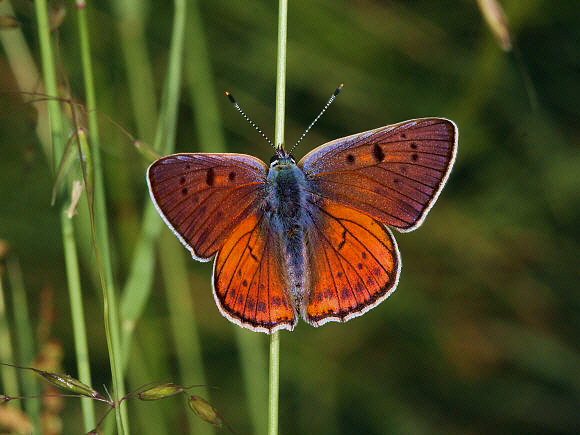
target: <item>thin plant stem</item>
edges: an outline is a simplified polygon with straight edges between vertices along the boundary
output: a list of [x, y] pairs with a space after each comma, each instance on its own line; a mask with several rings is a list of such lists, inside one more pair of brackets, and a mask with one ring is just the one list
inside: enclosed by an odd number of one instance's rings
[[97, 266], [103, 292], [104, 322], [110, 361], [113, 387], [113, 400], [119, 404], [115, 417], [118, 433], [129, 433], [127, 405], [118, 400], [125, 395], [125, 384], [121, 361], [122, 357], [120, 342], [119, 322], [116, 291], [113, 278], [109, 239], [103, 172], [100, 154], [98, 127], [96, 112], [96, 102], [88, 33], [88, 26], [86, 22], [86, 12], [84, 3], [78, 3], [79, 15], [79, 27], [84, 80], [87, 97], [87, 107], [89, 111], [89, 126], [91, 134], [90, 151], [86, 145], [87, 153], [87, 162], [83, 169], [83, 176], [85, 183], [91, 228]]
[[287, 29], [287, 16], [288, 0], [279, 0], [278, 38], [277, 73], [276, 98], [275, 127], [275, 146], [281, 146], [284, 144], [285, 109], [286, 66]]
[[[112, 274], [109, 269], [108, 276], [103, 276], [111, 265], [103, 267], [101, 254], [109, 255], [106, 224], [103, 228], [101, 218], [104, 214], [104, 195], [103, 200], [99, 205], [99, 211], [98, 223], [93, 226], [93, 236], [95, 243], [95, 250], [103, 289], [104, 323], [110, 360], [115, 402], [122, 396], [124, 390], [122, 374], [118, 361], [119, 355], [119, 339], [115, 293], [112, 284]], [[45, 0], [36, 0], [35, 3], [44, 79], [47, 95], [57, 97], [58, 93], [54, 59], [51, 43], [47, 5]], [[63, 120], [58, 101], [56, 99], [47, 101], [49, 113], [52, 142], [52, 160], [54, 168], [58, 167], [64, 150], [64, 129]], [[61, 223], [63, 230], [64, 252], [67, 265], [78, 268], [78, 261], [76, 249], [72, 250], [69, 248], [74, 245], [74, 231], [72, 227], [72, 220], [62, 216]], [[115, 413], [118, 434], [124, 434], [128, 430], [125, 405], [122, 405], [120, 411]], [[69, 292], [81, 287], [80, 280], [71, 286], [72, 281], [75, 277], [70, 275], [70, 269], [67, 269], [69, 286]], [[96, 238], [96, 225], [98, 228], [100, 237]], [[93, 206], [89, 197], [89, 209]], [[96, 172], [101, 170], [100, 164]], [[80, 276], [77, 269], [76, 277]], [[64, 205], [61, 214], [65, 212]]]
[[269, 387], [269, 402], [268, 435], [277, 435], [278, 431], [278, 418], [279, 396], [279, 365], [280, 335], [279, 331], [271, 334], [270, 341], [270, 354]]
[[[50, 31], [46, 0], [35, 0], [35, 7], [37, 20], [40, 50], [43, 75], [47, 95], [57, 97], [58, 91], [53, 52], [50, 37]], [[59, 103], [56, 98], [47, 100], [49, 114], [51, 138], [51, 148], [48, 150], [49, 154], [49, 161], [54, 171], [58, 167], [64, 147], [65, 139], [64, 141], [62, 118], [59, 107]]]
[[[275, 134], [275, 145], [279, 147], [283, 147], [284, 141], [285, 101], [286, 67], [287, 27], [287, 18], [288, 4], [287, 0], [279, 0], [278, 42], [276, 101]], [[279, 397], [279, 384], [280, 336], [278, 331], [271, 335], [270, 342], [269, 392], [269, 407], [268, 430], [268, 435], [277, 435], [278, 431]]]
[[[15, 361], [14, 352], [12, 344], [12, 340], [10, 334], [10, 330], [5, 302], [5, 293], [3, 283], [3, 272], [0, 268], [0, 357], [2, 361]], [[15, 370], [8, 366], [2, 366], [0, 369], [0, 377], [3, 388], [3, 394], [10, 396], [19, 396], [20, 394], [18, 380]]]
[[[47, 95], [58, 97], [58, 92], [54, 59], [51, 42], [47, 5], [45, 0], [37, 0], [35, 3], [39, 38], [44, 80]], [[67, 267], [67, 276], [69, 295], [75, 312], [81, 290], [80, 275], [78, 263], [78, 258], [75, 245], [73, 223], [65, 214], [65, 207], [64, 203], [61, 210], [61, 222], [64, 254]], [[63, 120], [58, 101], [54, 99], [47, 102], [48, 106], [52, 144], [50, 160], [53, 168], [58, 167], [64, 151], [64, 129]], [[74, 323], [82, 321], [77, 318], [73, 317], [73, 325], [75, 329], [81, 325]], [[75, 331], [75, 338], [80, 335]], [[121, 428], [119, 420], [118, 428]]]
[[[79, 266], [73, 230], [73, 225], [69, 224], [70, 219], [62, 209], [61, 214], [61, 224], [63, 231], [63, 243], [65, 251], [73, 254], [65, 256], [71, 311], [71, 319], [73, 327], [73, 333], [75, 344], [75, 350], [79, 380], [87, 385], [91, 385], [90, 368], [89, 363], [87, 339], [84, 314], [82, 292], [80, 285]], [[81, 399], [81, 406], [83, 417], [83, 423], [85, 432], [92, 430], [95, 426], [95, 413], [92, 399]]]
[[[95, 172], [94, 187], [94, 214], [96, 230], [99, 235], [98, 240], [105, 276], [105, 281], [110, 286], [113, 281], [108, 238], [108, 224], [105, 209], [106, 211], [99, 141], [99, 132], [96, 105], [96, 97], [94, 84], [93, 69], [90, 54], [90, 43], [85, 0], [77, 0], [77, 15], [85, 91], [88, 116], [88, 122], [90, 135], [88, 139], [91, 147], [91, 156]], [[88, 349], [86, 338], [82, 293], [79, 292], [77, 303], [73, 305], [72, 297], [71, 302], [73, 318], [77, 363], [79, 379], [88, 385], [92, 385]], [[81, 400], [85, 430], [88, 431], [95, 427], [95, 414], [93, 401]], [[119, 396], [124, 395], [124, 382], [122, 382]], [[126, 412], [126, 406], [121, 412]], [[89, 201], [93, 200], [89, 195]]]
[[[14, 323], [15, 342], [19, 345], [17, 347], [18, 363], [29, 364], [33, 361], [35, 355], [35, 349], [33, 323], [29, 313], [28, 306], [27, 296], [21, 269], [18, 260], [13, 256], [9, 255], [6, 261], [6, 270], [10, 285], [12, 300], [12, 308]], [[34, 396], [40, 394], [40, 390], [37, 381], [33, 378], [29, 376], [22, 376], [22, 391], [25, 396]], [[26, 401], [24, 406], [29, 417], [36, 422], [40, 420], [40, 411], [41, 407], [39, 401]], [[5, 361], [10, 360], [2, 358]]]

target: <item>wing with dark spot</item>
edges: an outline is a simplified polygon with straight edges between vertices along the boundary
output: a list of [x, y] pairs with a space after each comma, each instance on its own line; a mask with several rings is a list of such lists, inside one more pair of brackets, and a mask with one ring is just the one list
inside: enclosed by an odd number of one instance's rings
[[403, 231], [409, 231], [418, 227], [438, 196], [449, 174], [456, 155], [458, 134], [455, 124], [449, 120], [437, 118], [427, 118], [403, 122], [336, 140], [320, 146], [305, 156], [298, 164], [305, 172], [311, 191], [315, 194], [359, 210], [383, 223]]
[[288, 295], [289, 284], [282, 263], [279, 247], [268, 223], [260, 211], [249, 216], [230, 234], [215, 260], [213, 280], [214, 296], [222, 314], [236, 324], [257, 331], [270, 333], [280, 329], [292, 330], [297, 322], [297, 317], [292, 299]]
[[355, 210], [330, 201], [325, 201], [323, 205], [313, 202], [309, 203], [308, 212], [311, 222], [308, 235], [309, 241], [310, 287], [307, 300], [303, 301], [302, 314], [306, 321], [318, 327], [329, 321], [345, 321], [362, 314], [377, 305], [393, 292], [397, 284], [400, 271], [400, 260], [396, 243], [389, 229], [372, 218]]
[[177, 154], [164, 157], [153, 163], [148, 169], [147, 178], [152, 199], [165, 221], [196, 259], [203, 261], [209, 260], [222, 246], [226, 238], [245, 218], [259, 207], [264, 198], [267, 167], [262, 161], [251, 156], [238, 154], [217, 154], [195, 153], [193, 154]]

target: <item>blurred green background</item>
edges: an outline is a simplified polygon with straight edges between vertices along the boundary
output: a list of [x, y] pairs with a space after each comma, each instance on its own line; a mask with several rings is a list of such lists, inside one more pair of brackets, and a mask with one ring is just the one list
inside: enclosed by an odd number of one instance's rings
[[[435, 433], [579, 433], [580, 429], [580, 229], [580, 122], [580, 24], [576, 2], [503, 0], [515, 50], [503, 52], [475, 1], [298, 1], [289, 3], [286, 142], [293, 144], [341, 82], [346, 88], [294, 153], [299, 158], [315, 146], [339, 137], [412, 118], [434, 116], [452, 118], [459, 127], [459, 154], [446, 187], [424, 224], [415, 232], [396, 235], [404, 264], [398, 289], [386, 302], [351, 322], [314, 328], [302, 322], [293, 333], [281, 332], [280, 434]], [[128, 369], [129, 390], [151, 381], [196, 382], [212, 385], [207, 397], [238, 434], [265, 434], [268, 336], [240, 330], [221, 316], [211, 295], [211, 264], [193, 262], [165, 228], [160, 232], [164, 253], [173, 252], [165, 267], [138, 272], [153, 275], [153, 290], [136, 325]], [[230, 90], [247, 114], [273, 138], [277, 29], [277, 2], [231, 1], [186, 2], [188, 10], [176, 151], [222, 150], [248, 153], [268, 161], [272, 150], [231, 106], [222, 93]], [[77, 375], [58, 207], [50, 207], [53, 176], [36, 134], [36, 111], [14, 92], [20, 89], [4, 48], [0, 52], [0, 237], [9, 247], [5, 257], [22, 269], [37, 357], [50, 341], [62, 347], [61, 371]], [[172, 2], [113, 1], [87, 4], [99, 110], [146, 143], [153, 144], [173, 25]], [[148, 198], [145, 175], [148, 163], [116, 125], [100, 115], [99, 120], [115, 281], [120, 300], [132, 266]], [[75, 216], [94, 388], [110, 384], [110, 371], [104, 335], [102, 303], [83, 197], [80, 216]], [[66, 15], [54, 33], [60, 83], [80, 102], [85, 101], [74, 3], [65, 1]], [[133, 433], [175, 433], [174, 424], [185, 424], [187, 410], [177, 398], [160, 402], [130, 402], [130, 420]], [[177, 289], [193, 307], [197, 332], [175, 328], [167, 299], [167, 273], [185, 260], [188, 281]], [[20, 27], [0, 32], [22, 32], [38, 67], [39, 49], [33, 3], [12, 2]], [[194, 366], [188, 373], [178, 370], [178, 350], [199, 336], [205, 379]], [[66, 399], [60, 412], [64, 433], [81, 433], [80, 406], [76, 399]], [[9, 327], [16, 349], [11, 290], [15, 283], [3, 272]], [[246, 334], [254, 347], [244, 348]], [[32, 361], [11, 361], [32, 366]]]

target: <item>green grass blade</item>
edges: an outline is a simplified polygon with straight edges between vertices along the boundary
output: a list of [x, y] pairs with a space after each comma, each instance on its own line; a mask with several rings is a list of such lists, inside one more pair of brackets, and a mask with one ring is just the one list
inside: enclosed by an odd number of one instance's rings
[[[152, 278], [154, 271], [154, 244], [162, 224], [151, 201], [147, 197], [144, 215], [144, 221], [140, 239], [136, 248], [128, 279], [123, 292], [120, 308], [123, 321], [123, 355], [125, 364], [129, 353], [131, 338], [135, 324], [142, 314], [152, 288]], [[168, 154], [174, 149], [177, 118], [177, 111], [181, 81], [185, 27], [186, 7], [186, 0], [175, 0], [174, 23], [169, 58], [168, 70], [165, 83], [155, 141], [155, 149], [162, 154]]]
[[[112, 286], [112, 275], [108, 258], [108, 242], [106, 228], [106, 220], [101, 219], [105, 215], [103, 191], [96, 193], [100, 189], [95, 188], [96, 206], [100, 211], [94, 228], [101, 237], [95, 237], [98, 243], [95, 247], [100, 271], [108, 276], [102, 276], [105, 319], [105, 329], [107, 338], [114, 390], [113, 393], [115, 401], [124, 393], [122, 374], [116, 361], [119, 357], [118, 344], [118, 328], [116, 318], [116, 309], [114, 288]], [[35, 3], [44, 79], [47, 95], [58, 97], [58, 92], [53, 51], [51, 41], [47, 5], [45, 0], [37, 0]], [[58, 101], [54, 100], [47, 101], [50, 118], [50, 125], [52, 136], [52, 155], [53, 167], [56, 167], [61, 160], [64, 146], [64, 129], [63, 120]], [[75, 292], [71, 288], [72, 279], [77, 279], [73, 287], [81, 288], [78, 271], [72, 277], [70, 267], [78, 267], [78, 260], [75, 249], [71, 251], [71, 246], [74, 246], [74, 241], [66, 239], [73, 236], [72, 221], [63, 216], [61, 220], [63, 231], [65, 259], [69, 268], [68, 270], [69, 291]], [[115, 413], [118, 433], [124, 433], [124, 427], [128, 430], [125, 406], [122, 404], [120, 411]], [[97, 159], [95, 163], [95, 181], [102, 183], [102, 177], [99, 181], [97, 175], [100, 171], [100, 163]], [[101, 260], [101, 255], [105, 255], [105, 262]]]
[[132, 113], [134, 117], [139, 137], [147, 141], [151, 141], [155, 134], [155, 125], [153, 121], [158, 119], [155, 81], [152, 67], [148, 52], [146, 36], [149, 15], [150, 3], [137, 0], [128, 0], [124, 1], [112, 0], [110, 3], [117, 15], [117, 27], [120, 37], [120, 45], [124, 58], [124, 67], [126, 71], [129, 92], [131, 99]]
[[[36, 350], [34, 332], [32, 327], [33, 323], [29, 313], [26, 291], [22, 274], [19, 263], [15, 257], [9, 256], [6, 260], [6, 268], [11, 290], [15, 340], [17, 346], [18, 363], [28, 365], [32, 363], [36, 354]], [[33, 396], [39, 394], [40, 390], [37, 381], [29, 376], [22, 376], [22, 393], [26, 396]], [[35, 422], [39, 422], [41, 404], [33, 400], [25, 401], [25, 408], [28, 415]]]
[[[73, 332], [75, 344], [75, 351], [77, 362], [78, 378], [84, 383], [88, 385], [92, 385], [91, 379], [86, 330], [83, 303], [82, 290], [80, 284], [79, 266], [72, 221], [63, 210], [61, 212], [61, 224], [63, 232], [63, 244], [65, 251], [70, 254], [65, 257], [71, 310], [71, 319], [73, 327]], [[95, 412], [92, 399], [81, 399], [81, 405], [82, 409], [84, 430], [87, 432], [95, 428]]]
[[[191, 292], [187, 290], [189, 286], [188, 274], [186, 264], [186, 252], [183, 247], [171, 232], [165, 230], [160, 238], [159, 249], [159, 255], [162, 273], [165, 284], [167, 302], [169, 311], [169, 321], [177, 355], [177, 361], [181, 378], [172, 380], [183, 385], [207, 385], [201, 349], [201, 341], [195, 317], [194, 304]], [[188, 412], [188, 420], [192, 434], [208, 435], [215, 433], [214, 428]], [[199, 387], [195, 393], [209, 400], [207, 388]], [[187, 330], [187, 334], [182, 333]]]
[[[0, 269], [0, 361], [15, 361], [15, 353], [12, 344], [12, 340], [5, 301], [5, 293], [4, 286], [3, 271]], [[0, 369], [0, 376], [3, 394], [12, 397], [19, 396], [20, 394], [19, 386], [16, 372], [12, 367], [6, 366], [2, 366]]]

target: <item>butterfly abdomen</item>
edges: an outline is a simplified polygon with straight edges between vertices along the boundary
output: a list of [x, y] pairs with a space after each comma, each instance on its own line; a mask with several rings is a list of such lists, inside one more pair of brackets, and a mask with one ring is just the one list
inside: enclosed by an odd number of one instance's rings
[[304, 207], [306, 194], [305, 190], [306, 182], [303, 172], [293, 163], [283, 163], [273, 166], [268, 173], [269, 193], [266, 200], [270, 223], [273, 231], [278, 238], [282, 256], [290, 282], [291, 292], [297, 303], [301, 302], [306, 285], [306, 257], [305, 242], [306, 220], [304, 214]]

